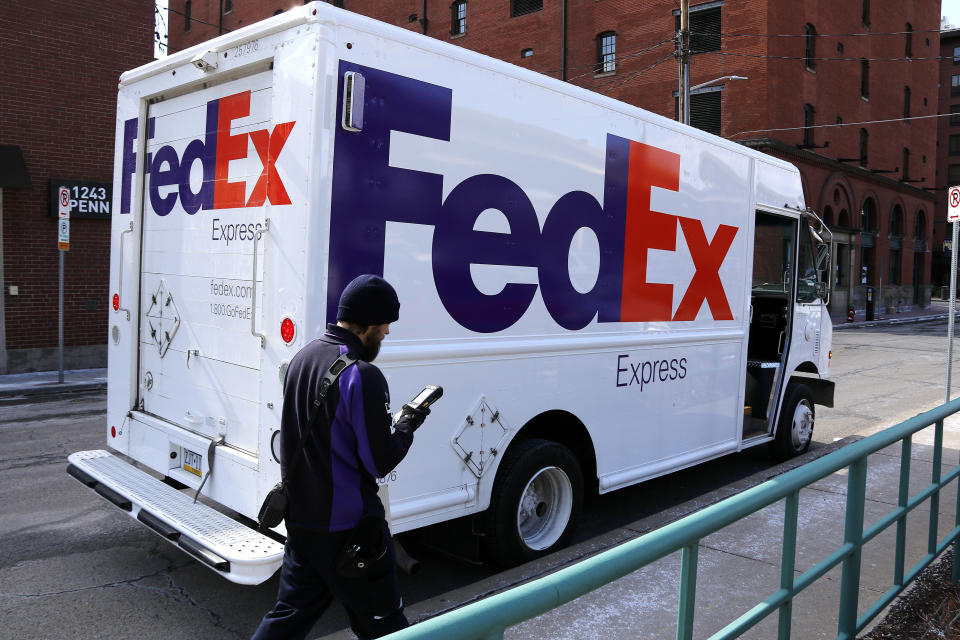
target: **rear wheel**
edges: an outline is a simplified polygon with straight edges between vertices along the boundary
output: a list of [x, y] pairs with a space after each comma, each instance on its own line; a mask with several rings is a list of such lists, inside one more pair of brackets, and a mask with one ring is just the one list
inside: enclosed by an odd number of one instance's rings
[[811, 442], [815, 419], [815, 410], [811, 392], [807, 386], [797, 383], [793, 383], [788, 386], [786, 395], [782, 407], [775, 438], [771, 445], [771, 453], [774, 458], [780, 460], [785, 460], [801, 454], [807, 451]]
[[508, 452], [498, 472], [493, 489], [490, 506], [486, 513], [486, 535], [484, 545], [487, 556], [502, 566], [512, 566], [545, 555], [566, 545], [580, 513], [583, 491], [582, 473], [578, 460], [569, 449], [555, 442], [539, 439], [530, 439], [515, 444]]

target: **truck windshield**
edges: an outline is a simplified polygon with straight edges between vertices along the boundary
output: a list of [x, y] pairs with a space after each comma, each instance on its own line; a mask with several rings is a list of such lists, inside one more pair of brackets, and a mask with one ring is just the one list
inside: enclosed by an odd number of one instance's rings
[[756, 215], [756, 225], [754, 247], [753, 291], [757, 293], [772, 293], [789, 294], [792, 283], [793, 263], [795, 252], [795, 221], [788, 218], [761, 213]]

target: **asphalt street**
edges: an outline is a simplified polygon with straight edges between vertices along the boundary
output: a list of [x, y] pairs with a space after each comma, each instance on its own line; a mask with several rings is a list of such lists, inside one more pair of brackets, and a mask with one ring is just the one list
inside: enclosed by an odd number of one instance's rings
[[[257, 587], [240, 586], [227, 582], [170, 545], [66, 475], [66, 456], [73, 451], [105, 447], [104, 395], [100, 392], [29, 400], [0, 406], [0, 495], [6, 508], [0, 522], [0, 636], [20, 639], [130, 637], [149, 638], [198, 637], [208, 639], [249, 637], [263, 613], [272, 605], [276, 590], [276, 577]], [[499, 590], [656, 527], [762, 481], [782, 470], [758, 452], [744, 452], [590, 501], [572, 549], [507, 572], [456, 560], [428, 543], [445, 535], [408, 536], [405, 541], [422, 562], [423, 570], [416, 576], [404, 576], [401, 583], [412, 617], [428, 615]], [[944, 401], [946, 322], [836, 332], [834, 343], [833, 375], [837, 382], [836, 408], [819, 411], [811, 456], [820, 455], [843, 443], [834, 440], [873, 432]], [[335, 605], [313, 630], [316, 636], [335, 634], [346, 626], [345, 614]]]

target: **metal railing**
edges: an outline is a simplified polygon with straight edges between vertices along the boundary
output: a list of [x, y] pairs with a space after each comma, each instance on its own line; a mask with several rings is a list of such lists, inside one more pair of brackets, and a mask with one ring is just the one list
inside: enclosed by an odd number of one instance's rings
[[[676, 639], [691, 640], [696, 609], [696, 586], [699, 542], [705, 537], [772, 504], [784, 500], [784, 518], [779, 588], [712, 636], [711, 640], [736, 638], [774, 612], [778, 613], [778, 640], [790, 639], [793, 598], [837, 565], [842, 565], [837, 640], [851, 640], [905, 588], [925, 567], [960, 536], [960, 489], [954, 527], [942, 540], [938, 540], [940, 491], [960, 475], [960, 463], [941, 476], [943, 453], [943, 420], [960, 410], [959, 398], [827, 455], [663, 527], [549, 575], [428, 620], [386, 637], [392, 640], [502, 639], [505, 629], [549, 611], [680, 550], [682, 556]], [[811, 569], [795, 576], [799, 503], [799, 492], [804, 488], [842, 469], [848, 469], [844, 542]], [[864, 518], [868, 456], [898, 442], [902, 442], [898, 505], [865, 531]], [[896, 527], [893, 585], [858, 616], [862, 547], [892, 525]], [[913, 434], [935, 424], [932, 477], [929, 483], [913, 496], [908, 495]], [[907, 514], [929, 499], [930, 507], [926, 554], [908, 570], [905, 566]], [[960, 580], [960, 552], [954, 545], [953, 584]]]

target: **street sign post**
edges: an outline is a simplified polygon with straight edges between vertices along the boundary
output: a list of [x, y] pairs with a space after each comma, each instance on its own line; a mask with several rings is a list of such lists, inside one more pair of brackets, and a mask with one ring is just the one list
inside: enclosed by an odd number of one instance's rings
[[58, 238], [59, 260], [59, 310], [58, 333], [58, 344], [59, 348], [58, 359], [59, 363], [58, 378], [59, 383], [64, 383], [64, 339], [63, 335], [64, 319], [64, 252], [69, 250], [69, 237], [71, 204], [70, 189], [65, 186], [61, 186], [58, 191]]
[[950, 186], [948, 194], [948, 214], [947, 218], [952, 224], [951, 265], [950, 294], [948, 329], [947, 367], [946, 400], [949, 403], [951, 392], [951, 385], [953, 350], [954, 321], [956, 298], [957, 264], [958, 221], [960, 221], [960, 186]]

